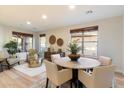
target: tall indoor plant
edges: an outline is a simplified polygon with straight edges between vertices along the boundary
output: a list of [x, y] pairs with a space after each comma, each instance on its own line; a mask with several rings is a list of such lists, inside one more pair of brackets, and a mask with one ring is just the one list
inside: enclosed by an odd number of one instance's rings
[[70, 53], [72, 54], [68, 55], [71, 59], [73, 61], [77, 61], [77, 60], [80, 56], [81, 55], [77, 54], [80, 50], [81, 48], [78, 44], [78, 40], [79, 39], [75, 40], [70, 43], [69, 42], [68, 49], [69, 47], [68, 51], [72, 52]]
[[16, 41], [10, 41], [4, 45], [4, 48], [6, 48], [9, 54], [13, 55], [18, 52], [17, 45], [18, 45]]

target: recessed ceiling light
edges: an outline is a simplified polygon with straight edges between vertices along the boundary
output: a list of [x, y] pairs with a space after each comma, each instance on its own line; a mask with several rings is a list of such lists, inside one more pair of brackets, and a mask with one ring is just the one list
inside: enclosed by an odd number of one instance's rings
[[74, 5], [69, 5], [69, 9], [71, 10], [75, 9], [76, 6]]
[[30, 25], [32, 23], [29, 21], [27, 21], [27, 24]]
[[42, 19], [47, 19], [47, 15], [43, 14], [42, 17]]

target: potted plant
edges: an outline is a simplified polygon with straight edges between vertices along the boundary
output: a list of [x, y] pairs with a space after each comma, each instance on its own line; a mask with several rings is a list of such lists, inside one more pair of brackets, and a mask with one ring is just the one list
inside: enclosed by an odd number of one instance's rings
[[68, 55], [71, 60], [73, 61], [77, 61], [78, 58], [80, 58], [80, 54], [76, 54], [80, 51], [81, 47], [79, 46], [78, 45], [78, 39], [73, 41], [67, 46], [69, 47], [68, 51], [72, 52], [70, 53], [72, 54]]
[[29, 67], [33, 67], [31, 68], [36, 67], [40, 66], [40, 65], [38, 61], [38, 52], [34, 49], [29, 49], [28, 53], [29, 51], [28, 59], [29, 63]]
[[16, 53], [18, 52], [17, 45], [18, 45], [16, 41], [11, 41], [7, 43], [4, 45], [4, 48], [6, 48], [9, 54], [13, 55], [12, 56]]

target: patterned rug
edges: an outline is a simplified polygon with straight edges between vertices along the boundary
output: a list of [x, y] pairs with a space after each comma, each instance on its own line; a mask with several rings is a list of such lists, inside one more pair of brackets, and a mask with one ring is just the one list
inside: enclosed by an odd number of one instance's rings
[[31, 68], [29, 68], [28, 63], [24, 63], [24, 64], [14, 66], [13, 68], [18, 71], [23, 73], [31, 77], [33, 77], [37, 75], [41, 74], [46, 71], [45, 64], [43, 64], [39, 67]]

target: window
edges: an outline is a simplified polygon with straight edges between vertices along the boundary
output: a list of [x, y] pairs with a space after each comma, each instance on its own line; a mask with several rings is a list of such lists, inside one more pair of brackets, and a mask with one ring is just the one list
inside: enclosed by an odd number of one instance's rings
[[23, 39], [21, 37], [13, 36], [12, 35], [12, 40], [17, 42], [18, 44], [17, 49], [18, 47], [18, 49], [20, 52], [23, 48]]
[[33, 48], [33, 35], [31, 34], [24, 33], [18, 32], [14, 32], [13, 30], [12, 35], [13, 33], [12, 40], [17, 41], [18, 45], [18, 50], [23, 51], [27, 51], [32, 48]]
[[74, 41], [72, 40], [77, 40], [78, 38], [78, 45], [82, 47], [82, 48], [79, 53], [85, 55], [85, 56], [89, 56], [96, 57], [97, 55], [97, 46], [98, 38], [97, 40], [98, 34], [98, 26], [94, 26], [92, 27], [83, 28], [81, 29], [71, 30], [71, 35], [72, 39], [70, 40]]
[[31, 37], [27, 37], [25, 38], [26, 42], [26, 49], [28, 52], [28, 50], [33, 48], [33, 38]]
[[44, 52], [46, 49], [46, 35], [44, 34], [40, 34], [40, 56], [43, 57], [44, 56]]

